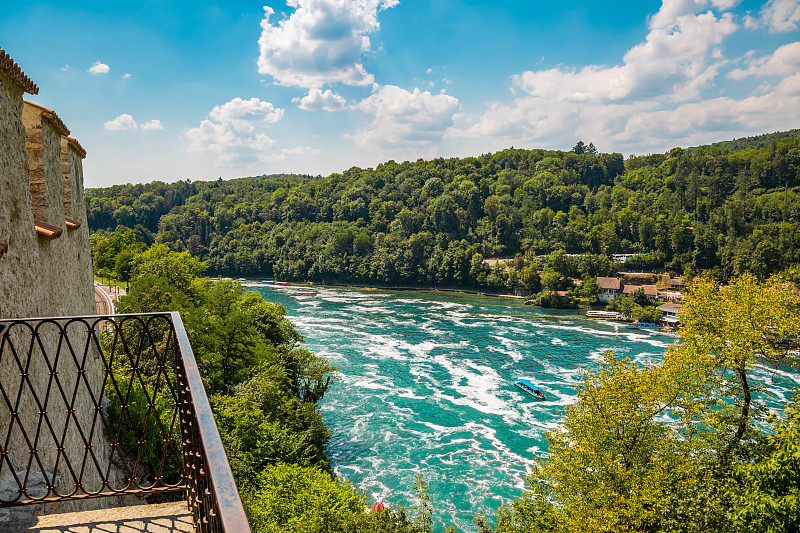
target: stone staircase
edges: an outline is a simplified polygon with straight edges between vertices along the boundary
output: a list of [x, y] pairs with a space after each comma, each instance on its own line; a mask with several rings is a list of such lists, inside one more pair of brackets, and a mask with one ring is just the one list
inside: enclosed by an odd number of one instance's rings
[[156, 533], [193, 532], [192, 519], [188, 511], [186, 502], [174, 502], [165, 504], [141, 505], [69, 513], [35, 516], [21, 516], [0, 522], [0, 533]]

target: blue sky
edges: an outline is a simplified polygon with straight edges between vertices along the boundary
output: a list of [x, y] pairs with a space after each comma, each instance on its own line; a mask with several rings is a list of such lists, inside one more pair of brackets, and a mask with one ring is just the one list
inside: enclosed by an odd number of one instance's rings
[[295, 0], [260, 3], [233, 1], [221, 3], [146, 1], [111, 4], [107, 2], [28, 2], [3, 4], [0, 44], [41, 89], [28, 99], [55, 110], [89, 153], [84, 163], [87, 187], [154, 180], [211, 179], [284, 172], [328, 175], [354, 166], [373, 167], [383, 161], [474, 155], [510, 147], [570, 149], [578, 139], [627, 156], [800, 127], [800, 0], [677, 0], [626, 2], [590, 0], [572, 2], [433, 0]]

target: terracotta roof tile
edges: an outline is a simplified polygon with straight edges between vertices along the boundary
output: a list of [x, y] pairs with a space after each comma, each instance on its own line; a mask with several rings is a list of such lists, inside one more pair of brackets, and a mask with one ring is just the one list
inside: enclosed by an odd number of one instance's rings
[[86, 158], [86, 151], [75, 138], [71, 137], [66, 137], [68, 144], [76, 150], [82, 158]]
[[632, 285], [628, 284], [624, 286], [623, 293], [626, 294], [631, 294], [639, 289], [643, 289], [646, 296], [651, 296], [655, 297], [658, 295], [658, 291], [655, 285]]
[[0, 69], [5, 73], [21, 88], [26, 92], [33, 95], [38, 94], [39, 90], [37, 85], [27, 76], [8, 54], [0, 47]]
[[37, 108], [41, 111], [41, 115], [51, 123], [61, 135], [69, 137], [70, 131], [57, 115], [54, 111], [37, 104], [24, 100], [24, 105], [31, 106]]
[[597, 277], [597, 284], [601, 289], [620, 290], [621, 286], [620, 278], [608, 277]]

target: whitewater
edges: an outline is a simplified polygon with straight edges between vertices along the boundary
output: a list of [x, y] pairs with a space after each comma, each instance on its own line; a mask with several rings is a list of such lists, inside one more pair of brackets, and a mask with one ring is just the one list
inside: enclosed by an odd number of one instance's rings
[[[317, 297], [293, 296], [294, 287], [250, 286], [267, 300], [284, 304], [290, 318], [305, 339], [305, 346], [338, 367], [336, 379], [320, 406], [325, 421], [333, 434], [328, 451], [336, 472], [366, 494], [371, 501], [394, 506], [414, 506], [413, 479], [420, 472], [428, 483], [435, 510], [435, 530], [452, 523], [460, 530], [474, 530], [473, 515], [492, 515], [504, 501], [519, 495], [534, 458], [546, 456], [545, 430], [557, 427], [564, 415], [564, 407], [576, 400], [575, 387], [585, 369], [594, 369], [606, 349], [639, 362], [660, 361], [666, 347], [678, 339], [675, 334], [625, 329], [624, 324], [586, 319], [583, 312], [535, 308], [516, 300], [452, 293], [316, 287]], [[757, 373], [774, 395], [768, 402], [773, 409], [781, 407], [800, 381], [796, 372], [762, 368]], [[547, 393], [547, 401], [534, 400], [513, 385], [517, 378], [527, 378]]]

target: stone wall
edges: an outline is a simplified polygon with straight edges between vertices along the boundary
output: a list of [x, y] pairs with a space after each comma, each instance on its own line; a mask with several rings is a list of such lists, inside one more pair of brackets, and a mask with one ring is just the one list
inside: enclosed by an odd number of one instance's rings
[[[87, 154], [53, 111], [22, 100], [23, 92], [38, 90], [0, 48], [0, 240], [6, 253], [0, 254], [0, 319], [86, 315], [95, 315], [91, 258], [83, 189], [82, 159]], [[43, 496], [46, 491], [45, 479], [53, 479], [60, 492], [70, 493], [76, 486], [68, 468], [80, 470], [86, 451], [83, 438], [87, 438], [102, 465], [107, 465], [109, 448], [101, 427], [90, 423], [96, 412], [87, 389], [102, 391], [102, 365], [100, 354], [91, 347], [86, 353], [85, 380], [81, 377], [65, 342], [71, 335], [64, 337], [51, 325], [42, 328], [38, 336], [42, 346], [35, 342], [30, 349], [32, 336], [21, 329], [0, 340], [6, 349], [0, 349], [0, 377], [5, 395], [0, 395], [0, 447], [9, 442], [7, 458], [0, 456], [0, 500], [11, 500], [20, 492], [11, 472], [28, 476], [33, 495]], [[88, 491], [101, 489], [100, 477], [94, 467], [86, 470], [80, 481]], [[86, 332], [75, 326], [73, 344], [79, 360], [83, 360]], [[61, 507], [71, 510], [108, 505], [102, 500], [87, 500]], [[52, 507], [32, 506], [35, 512], [53, 512]], [[43, 421], [41, 410], [46, 410], [53, 432]], [[61, 388], [53, 386], [51, 372], [57, 373]], [[27, 370], [27, 381], [20, 379], [20, 364]], [[36, 448], [39, 461], [31, 461], [31, 448]], [[9, 348], [9, 342], [18, 348], [14, 357]], [[63, 439], [63, 452], [57, 451]], [[80, 427], [86, 430], [82, 439]]]

